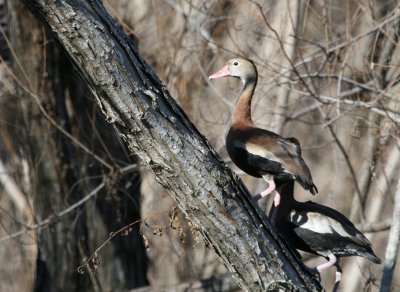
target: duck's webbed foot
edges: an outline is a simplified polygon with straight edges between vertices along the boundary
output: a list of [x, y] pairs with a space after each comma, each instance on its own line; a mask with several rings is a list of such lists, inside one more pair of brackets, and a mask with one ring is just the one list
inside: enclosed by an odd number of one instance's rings
[[267, 196], [273, 192], [275, 191], [276, 187], [275, 183], [272, 177], [271, 177], [267, 175], [263, 176], [264, 180], [268, 183], [268, 188], [263, 191], [259, 193], [252, 197], [255, 201], [257, 201]]
[[256, 202], [262, 198], [261, 193], [259, 193], [253, 196], [252, 197], [253, 200], [256, 201]]
[[321, 277], [320, 273], [316, 267], [315, 268], [311, 268], [307, 267], [307, 269], [312, 276], [317, 280], [320, 282], [321, 281]]

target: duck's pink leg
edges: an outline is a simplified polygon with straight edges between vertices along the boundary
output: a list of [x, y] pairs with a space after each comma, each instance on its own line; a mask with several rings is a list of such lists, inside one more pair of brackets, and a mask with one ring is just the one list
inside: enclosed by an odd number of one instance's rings
[[337, 263], [336, 261], [335, 265], [337, 269], [336, 273], [335, 284], [333, 290], [333, 292], [336, 292], [338, 290], [339, 286], [342, 276], [342, 270], [339, 264], [339, 259], [337, 259]]
[[276, 185], [272, 176], [270, 175], [264, 175], [263, 178], [268, 184], [268, 188], [260, 193], [254, 196], [253, 195], [253, 199], [257, 201], [264, 197], [268, 196], [269, 195], [275, 191], [274, 204], [274, 209], [272, 214], [271, 219], [272, 224], [274, 224], [276, 218], [278, 207], [280, 203], [280, 199], [281, 197], [278, 191], [276, 191]]
[[319, 273], [324, 270], [332, 266], [336, 263], [337, 259], [335, 255], [331, 254], [328, 255], [329, 261], [320, 265], [319, 265], [315, 268]]
[[261, 197], [265, 197], [270, 194], [274, 191], [276, 187], [275, 183], [273, 179], [269, 180], [266, 180], [268, 184], [268, 188], [260, 193]]
[[277, 215], [278, 207], [280, 203], [281, 196], [277, 190], [274, 198], [274, 207], [271, 218], [271, 222], [274, 226], [275, 224], [276, 217]]
[[276, 193], [274, 200], [274, 205], [275, 207], [279, 206], [280, 202], [281, 196], [277, 190]]
[[268, 184], [268, 188], [260, 193], [254, 196], [253, 195], [253, 199], [257, 201], [267, 196], [272, 193], [275, 189], [276, 187], [275, 183], [273, 179], [274, 178], [268, 175], [264, 175], [263, 178]]
[[337, 267], [336, 279], [335, 286], [338, 286], [341, 278], [341, 269], [337, 263], [337, 259], [338, 260], [336, 256], [332, 254], [329, 254], [328, 257], [330, 259], [326, 262], [314, 268], [308, 268], [309, 271], [317, 276], [319, 281], [320, 281], [320, 272], [334, 265]]

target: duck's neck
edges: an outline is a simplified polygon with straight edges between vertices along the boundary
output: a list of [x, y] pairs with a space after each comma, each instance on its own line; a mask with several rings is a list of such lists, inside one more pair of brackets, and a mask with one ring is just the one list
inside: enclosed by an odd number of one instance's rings
[[[280, 196], [281, 194], [281, 199], [279, 207], [279, 209], [285, 212], [289, 211], [292, 207], [298, 203], [294, 198], [294, 194], [293, 193], [294, 189], [292, 186], [286, 185], [284, 187], [279, 190]], [[293, 184], [295, 183], [291, 182], [287, 184]]]
[[245, 123], [252, 123], [251, 114], [251, 103], [257, 82], [257, 77], [254, 78], [245, 80], [244, 83], [243, 90], [240, 97], [235, 109], [232, 115], [232, 124]]
[[294, 198], [294, 181], [290, 181], [281, 186], [277, 185], [277, 189], [279, 192], [281, 196], [280, 203], [278, 209], [274, 209], [277, 207], [274, 207], [270, 214], [271, 218], [273, 215], [277, 221], [281, 221], [284, 222], [287, 220], [286, 216], [291, 213], [291, 209], [295, 207], [298, 203]]

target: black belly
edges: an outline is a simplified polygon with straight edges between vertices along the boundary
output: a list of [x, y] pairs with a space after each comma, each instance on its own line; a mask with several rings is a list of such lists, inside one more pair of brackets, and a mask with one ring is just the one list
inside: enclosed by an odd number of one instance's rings
[[253, 165], [252, 166], [249, 162], [249, 153], [243, 149], [227, 145], [227, 151], [233, 162], [236, 166], [246, 173], [252, 176], [257, 177], [262, 177], [262, 175], [266, 173], [261, 172], [258, 168]]

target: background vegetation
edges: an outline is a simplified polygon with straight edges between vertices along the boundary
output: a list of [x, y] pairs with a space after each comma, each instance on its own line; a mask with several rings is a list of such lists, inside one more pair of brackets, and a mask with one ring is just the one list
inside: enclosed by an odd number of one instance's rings
[[[225, 135], [240, 86], [237, 80], [223, 80], [210, 83], [207, 76], [220, 68], [227, 59], [236, 56], [251, 58], [256, 63], [260, 76], [253, 107], [254, 123], [288, 137], [297, 136], [320, 193], [314, 198], [300, 188], [296, 188], [296, 199], [311, 199], [339, 210], [365, 231], [379, 257], [384, 260], [393, 212], [400, 167], [399, 134], [399, 40], [400, 8], [396, 1], [322, 1], [135, 0], [103, 1], [107, 9], [136, 43], [140, 53], [155, 70], [194, 124], [208, 139], [224, 160], [233, 168], [225, 149]], [[0, 99], [0, 256], [0, 291], [96, 290], [129, 290], [140, 286], [169, 287], [191, 281], [213, 278], [224, 279], [227, 272], [212, 250], [206, 247], [196, 231], [177, 208], [176, 204], [147, 171], [140, 167], [99, 111], [93, 97], [51, 34], [28, 12], [19, 0], [6, 0], [2, 5], [2, 46]], [[381, 282], [383, 267], [358, 258], [342, 260], [344, 274], [341, 291], [377, 290]], [[118, 234], [99, 252], [90, 266], [96, 273], [77, 274], [77, 268], [115, 231], [135, 221], [125, 236]], [[251, 191], [255, 193], [266, 187], [262, 181], [253, 179], [236, 169]], [[332, 287], [334, 270], [322, 274], [324, 288]], [[399, 273], [395, 273], [391, 290], [400, 290]], [[309, 257], [305, 264], [312, 266], [323, 259]], [[268, 202], [263, 202], [263, 207], [268, 209]]]

